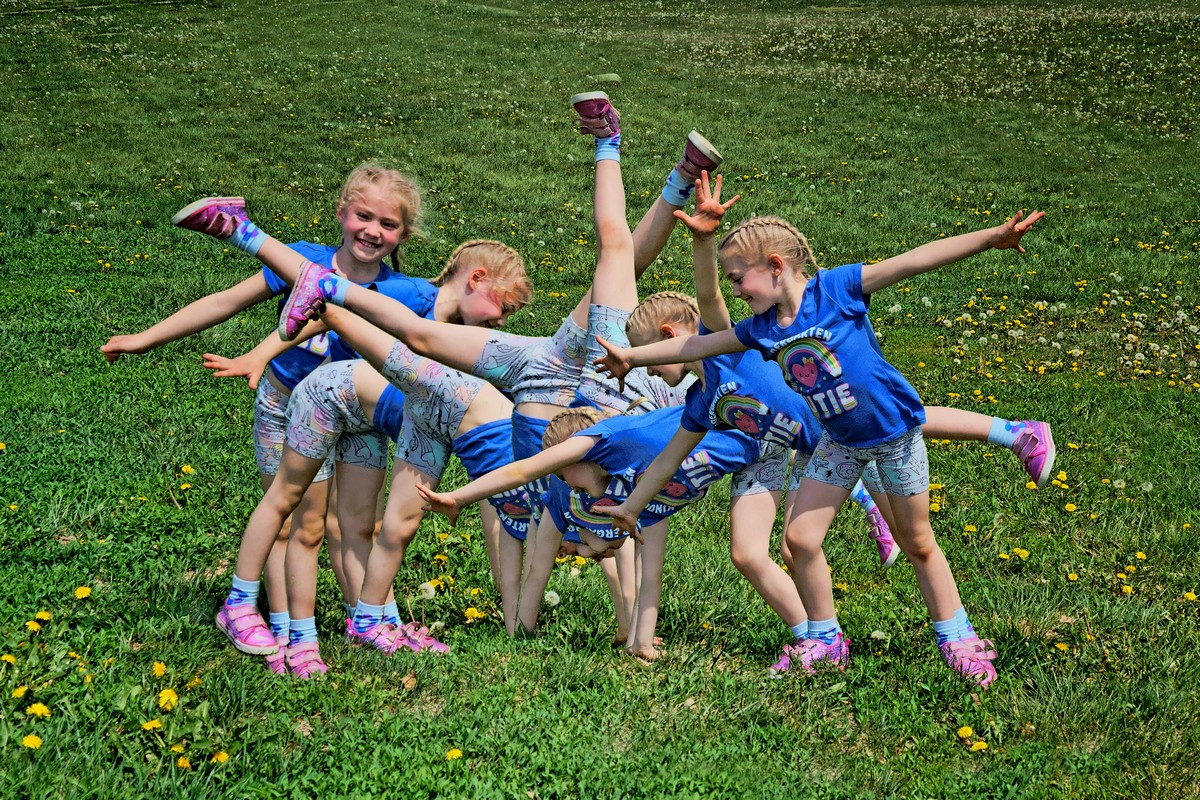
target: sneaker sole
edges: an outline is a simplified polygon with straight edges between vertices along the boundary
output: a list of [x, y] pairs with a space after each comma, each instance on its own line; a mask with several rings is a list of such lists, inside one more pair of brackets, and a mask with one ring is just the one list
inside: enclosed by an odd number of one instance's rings
[[170, 221], [172, 225], [178, 226], [189, 217], [206, 207], [213, 204], [220, 203], [220, 204], [237, 203], [245, 204], [244, 198], [240, 197], [209, 197], [190, 203], [175, 214]]
[[1051, 431], [1047, 425], [1046, 435], [1047, 433], [1047, 451], [1045, 461], [1042, 469], [1036, 479], [1036, 484], [1040, 489], [1047, 483], [1053, 471], [1056, 455], [1056, 450]]
[[603, 100], [611, 102], [609, 97], [604, 91], [593, 91], [573, 95], [570, 99], [569, 104], [574, 107], [578, 103], [594, 100]]
[[218, 618], [216, 624], [217, 628], [228, 637], [235, 648], [241, 652], [251, 655], [258, 655], [262, 656], [271, 655], [278, 651], [278, 645], [272, 645], [271, 647], [247, 645], [241, 642], [236, 638], [236, 634], [230, 629], [226, 628]]
[[901, 552], [902, 552], [898, 545], [893, 544], [893, 547], [888, 558], [881, 562], [882, 569], [886, 570], [891, 568], [896, 562]]
[[688, 134], [687, 139], [690, 143], [706, 157], [719, 166], [723, 160], [723, 158], [717, 149], [703, 136], [697, 131], [693, 130]]

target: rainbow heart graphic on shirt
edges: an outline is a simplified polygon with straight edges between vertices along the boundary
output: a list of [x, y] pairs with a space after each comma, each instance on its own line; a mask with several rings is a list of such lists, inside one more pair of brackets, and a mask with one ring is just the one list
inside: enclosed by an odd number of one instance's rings
[[712, 415], [716, 420], [755, 438], [769, 426], [769, 408], [755, 398], [728, 393], [721, 396], [714, 402]]
[[816, 388], [821, 379], [822, 372], [834, 378], [841, 377], [842, 369], [836, 355], [817, 339], [805, 338], [792, 342], [775, 353], [776, 362], [780, 364], [789, 383], [798, 391], [805, 393]]

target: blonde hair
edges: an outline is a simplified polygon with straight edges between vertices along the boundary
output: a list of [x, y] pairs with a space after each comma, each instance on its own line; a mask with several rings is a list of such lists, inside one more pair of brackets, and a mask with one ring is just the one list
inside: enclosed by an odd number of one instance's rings
[[723, 236], [718, 247], [718, 256], [742, 253], [765, 257], [772, 253], [779, 254], [789, 266], [803, 274], [805, 265], [811, 264], [814, 271], [819, 269], [807, 240], [792, 224], [782, 218], [773, 216], [764, 216], [747, 219]]
[[461, 244], [451, 253], [441, 273], [429, 282], [440, 286], [463, 271], [481, 267], [487, 271], [493, 291], [498, 294], [504, 313], [513, 313], [529, 302], [532, 296], [532, 284], [526, 273], [524, 261], [517, 251], [496, 240], [470, 240]]
[[605, 414], [598, 409], [586, 406], [564, 410], [552, 418], [543, 434], [542, 443], [543, 449], [548, 449], [562, 442], [577, 433], [591, 427], [606, 418]]
[[633, 310], [626, 322], [626, 332], [632, 346], [643, 344], [657, 340], [660, 326], [672, 323], [686, 325], [693, 329], [698, 329], [700, 316], [696, 300], [690, 296], [680, 292], [670, 291], [662, 291], [648, 296]]
[[[337, 209], [339, 214], [360, 196], [366, 187], [373, 186], [390, 194], [395, 201], [405, 239], [419, 232], [418, 224], [421, 211], [421, 195], [418, 186], [410, 179], [397, 170], [377, 161], [368, 161], [355, 168], [346, 179], [338, 198]], [[399, 245], [390, 255], [393, 269], [399, 270]]]

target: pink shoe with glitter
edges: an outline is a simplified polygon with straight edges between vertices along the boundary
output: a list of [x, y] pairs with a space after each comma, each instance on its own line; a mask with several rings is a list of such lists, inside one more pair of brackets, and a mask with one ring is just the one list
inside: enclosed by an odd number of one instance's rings
[[412, 641], [418, 644], [420, 650], [430, 650], [434, 652], [443, 654], [449, 652], [449, 646], [429, 635], [429, 629], [414, 621], [399, 627], [401, 631]]
[[290, 341], [296, 338], [307, 323], [318, 316], [328, 298], [322, 291], [320, 284], [322, 277], [333, 274], [331, 270], [313, 262], [306, 261], [299, 273], [296, 281], [280, 313], [278, 331], [282, 340]]
[[270, 655], [278, 650], [276, 639], [255, 606], [251, 604], [232, 606], [223, 604], [216, 617], [216, 626], [228, 636], [235, 648], [242, 652], [253, 655]]
[[184, 207], [172, 217], [172, 224], [190, 230], [202, 233], [222, 240], [226, 239], [234, 233], [241, 222], [248, 220], [245, 201], [242, 197], [209, 197], [194, 202]]
[[300, 679], [309, 679], [319, 677], [327, 673], [328, 668], [321, 658], [317, 641], [313, 641], [290, 645], [287, 649], [286, 661], [288, 673]]
[[938, 647], [948, 665], [956, 672], [968, 680], [975, 683], [981, 688], [985, 688], [995, 679], [997, 674], [992, 662], [997, 657], [997, 652], [990, 641], [974, 637], [956, 642], [946, 642]]
[[580, 133], [601, 138], [611, 137], [620, 134], [619, 120], [621, 116], [612, 105], [607, 94], [600, 91], [595, 91], [573, 95], [569, 102], [579, 115], [578, 121]]
[[288, 675], [288, 670], [286, 661], [288, 638], [285, 634], [285, 636], [275, 638], [278, 648], [275, 653], [269, 654], [264, 658], [270, 671], [278, 675]]
[[869, 536], [876, 544], [880, 561], [883, 569], [888, 569], [894, 564], [901, 552], [900, 548], [895, 542], [885, 519], [876, 506], [867, 515], [871, 530]]
[[712, 144], [698, 132], [693, 130], [688, 135], [682, 157], [675, 167], [677, 172], [694, 184], [696, 180], [700, 179], [702, 171], [707, 171], [712, 178], [716, 169], [723, 160], [722, 156]]
[[402, 648], [406, 648], [414, 652], [418, 652], [422, 649], [421, 644], [411, 639], [403, 629], [393, 624], [382, 622], [360, 632], [354, 628], [352, 619], [346, 619], [347, 631], [345, 637], [347, 643], [356, 646], [371, 646], [386, 654], [390, 655]]

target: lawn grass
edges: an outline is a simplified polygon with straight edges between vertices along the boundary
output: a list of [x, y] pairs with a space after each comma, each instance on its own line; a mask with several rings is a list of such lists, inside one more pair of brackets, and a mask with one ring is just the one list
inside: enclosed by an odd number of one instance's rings
[[[579, 2], [75, 4], [16, 0], [1, 7], [0, 319], [0, 642], [0, 796], [339, 796], [1200, 797], [1197, 504], [1200, 210], [1196, 149], [1199, 4], [1052, 3], [1024, 9], [991, 3]], [[660, 623], [666, 656], [649, 668], [612, 654], [608, 592], [595, 565], [561, 564], [550, 584], [562, 596], [534, 637], [510, 641], [500, 623], [475, 518], [425, 521], [397, 582], [397, 594], [428, 622], [444, 622], [450, 656], [382, 656], [345, 647], [336, 585], [326, 570], [318, 590], [318, 622], [331, 675], [313, 686], [279, 680], [233, 650], [211, 624], [245, 521], [260, 495], [249, 438], [252, 396], [241, 383], [214, 380], [199, 367], [201, 352], [239, 353], [274, 324], [267, 307], [155, 352], [106, 365], [97, 349], [113, 333], [139, 331], [193, 299], [241, 280], [255, 266], [244, 255], [168, 225], [177, 208], [205, 194], [245, 194], [257, 222], [282, 239], [336, 242], [335, 193], [348, 170], [369, 157], [396, 159], [425, 189], [425, 237], [405, 247], [406, 270], [430, 277], [459, 240], [495, 236], [519, 248], [529, 264], [537, 296], [508, 326], [521, 333], [550, 334], [587, 285], [594, 262], [588, 146], [571, 132], [566, 97], [612, 70], [623, 75], [624, 172], [632, 219], [651, 202], [693, 126], [723, 150], [728, 185], [744, 197], [729, 215], [783, 214], [808, 235], [823, 265], [883, 258], [937, 237], [995, 223], [1020, 208], [1046, 210], [1025, 255], [990, 253], [877, 294], [871, 316], [884, 348], [926, 401], [1053, 423], [1063, 477], [1035, 492], [1010, 454], [981, 444], [931, 443], [934, 523], [976, 627], [998, 645], [1000, 678], [984, 693], [953, 679], [941, 661], [909, 567], [879, 572], [859, 515], [843, 514], [826, 543], [854, 661], [844, 674], [771, 681], [765, 673], [788, 633], [730, 564], [723, 485], [673, 525]], [[690, 289], [690, 243], [678, 231], [641, 287]], [[442, 575], [455, 580], [433, 600], [417, 599], [417, 584]], [[489, 616], [467, 625], [471, 605]]]

